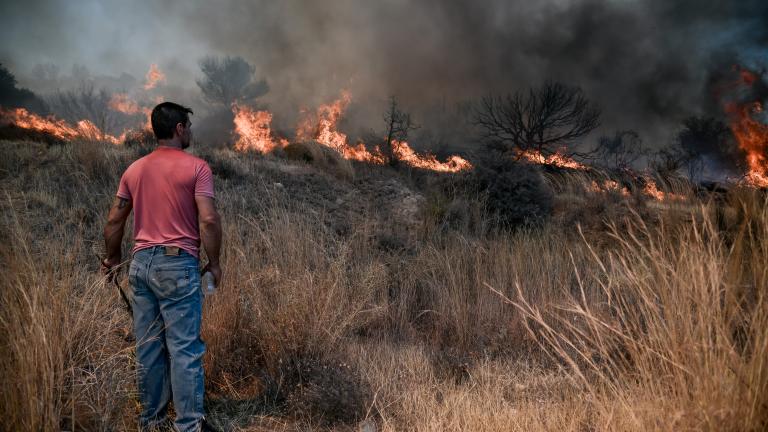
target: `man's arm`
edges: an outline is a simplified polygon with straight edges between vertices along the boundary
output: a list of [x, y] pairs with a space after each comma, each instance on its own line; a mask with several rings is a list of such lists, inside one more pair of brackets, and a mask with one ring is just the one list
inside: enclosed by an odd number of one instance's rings
[[209, 261], [205, 269], [211, 271], [214, 277], [216, 285], [219, 285], [222, 277], [222, 272], [219, 261], [222, 236], [221, 220], [215, 205], [214, 199], [210, 197], [201, 195], [196, 195], [195, 200], [197, 205], [200, 233], [202, 243]]
[[104, 228], [104, 237], [107, 255], [102, 265], [108, 269], [121, 263], [121, 245], [126, 221], [132, 209], [132, 204], [131, 200], [119, 197], [116, 197], [109, 212], [107, 222]]

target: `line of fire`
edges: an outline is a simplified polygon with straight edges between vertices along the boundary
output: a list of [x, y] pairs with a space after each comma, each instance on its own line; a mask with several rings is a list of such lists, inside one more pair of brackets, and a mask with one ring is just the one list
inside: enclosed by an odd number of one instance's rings
[[[391, 138], [389, 143], [368, 145], [360, 138], [354, 145], [338, 125], [354, 97], [350, 92], [342, 89], [338, 98], [313, 110], [303, 110], [292, 137], [275, 134], [272, 125], [274, 115], [269, 110], [256, 108], [235, 100], [230, 104], [233, 117], [229, 143], [237, 152], [252, 152], [265, 155], [279, 153], [292, 143], [312, 141], [339, 153], [345, 159], [383, 166], [395, 162], [414, 168], [446, 173], [455, 173], [473, 169], [472, 163], [463, 156], [450, 155], [442, 162], [432, 154], [416, 152], [405, 139]], [[741, 160], [733, 169], [695, 185], [710, 189], [722, 189], [731, 184], [740, 184], [760, 188], [768, 187], [768, 127], [765, 123], [760, 91], [764, 88], [765, 72], [759, 73], [734, 65], [730, 77], [731, 81], [722, 83], [715, 94], [722, 105], [722, 122], [728, 126], [727, 135], [721, 130], [706, 130], [706, 125], [689, 125], [688, 133], [701, 135], [692, 139], [717, 139], [720, 146], [734, 146], [730, 151], [740, 154]], [[613, 138], [603, 137], [596, 149], [586, 153], [572, 150], [565, 139], [538, 149], [531, 138], [531, 144], [517, 146], [508, 156], [513, 159], [546, 166], [551, 170], [580, 171], [587, 173], [600, 173], [586, 185], [593, 192], [616, 192], [627, 197], [634, 188], [654, 200], [684, 200], [681, 196], [658, 186], [651, 169], [639, 170], [622, 158], [636, 159], [642, 144], [625, 143], [637, 135], [632, 131], [620, 131]], [[128, 139], [151, 135], [150, 111], [152, 106], [146, 103], [163, 101], [162, 94], [155, 94], [151, 100], [140, 102], [127, 93], [110, 94], [107, 110], [136, 119], [136, 124], [126, 126], [119, 134], [113, 135], [96, 125], [92, 119], [84, 118], [71, 123], [59, 118], [54, 114], [41, 115], [22, 107], [0, 106], [0, 125], [5, 136], [17, 136], [23, 130], [62, 140], [89, 140], [121, 145]], [[691, 172], [690, 180], [695, 180], [695, 168], [707, 162], [693, 158], [683, 150], [675, 149], [658, 151], [654, 160], [648, 155], [649, 167], [662, 168], [665, 173]], [[142, 89], [149, 92], [165, 80], [165, 74], [153, 63], [147, 72]], [[613, 176], [599, 163], [612, 158], [618, 160], [619, 176]], [[388, 119], [403, 113], [395, 106]]]

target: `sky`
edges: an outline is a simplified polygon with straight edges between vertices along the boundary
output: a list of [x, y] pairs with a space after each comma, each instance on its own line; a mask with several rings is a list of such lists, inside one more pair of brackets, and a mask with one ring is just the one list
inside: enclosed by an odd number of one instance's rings
[[[328, 101], [348, 88], [367, 122], [374, 121], [388, 96], [396, 95], [403, 106], [419, 114], [436, 106], [534, 87], [549, 79], [579, 87], [603, 109], [601, 131], [635, 128], [648, 143], [667, 141], [685, 116], [715, 113], [712, 97], [712, 79], [737, 64], [761, 71], [768, 65], [768, 2], [751, 0], [726, 2], [710, 0], [546, 0], [534, 2], [515, 0], [455, 1], [433, 0], [215, 1], [74, 1], [36, 0], [8, 2], [0, 0], [0, 61], [16, 75], [21, 84], [41, 93], [76, 81], [63, 78], [85, 73], [115, 87], [139, 86], [150, 64], [156, 63], [167, 76], [166, 91], [192, 104], [203, 104], [194, 80], [200, 75], [198, 62], [205, 55], [239, 55], [255, 66], [258, 77], [266, 79], [271, 89], [262, 102], [277, 113], [294, 111]], [[41, 82], [38, 65], [56, 65], [60, 83]]]

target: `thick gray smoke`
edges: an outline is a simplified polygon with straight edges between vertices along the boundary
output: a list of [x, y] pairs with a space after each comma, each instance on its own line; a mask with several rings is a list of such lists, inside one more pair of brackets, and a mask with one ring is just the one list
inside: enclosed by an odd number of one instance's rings
[[725, 2], [713, 0], [581, 0], [550, 0], [535, 2], [516, 0], [456, 1], [434, 0], [393, 0], [372, 2], [352, 0], [296, 1], [245, 0], [195, 1], [44, 1], [6, 2], [0, 6], [0, 60], [19, 76], [19, 82], [35, 90], [42, 85], [39, 64], [55, 63], [66, 72], [75, 64], [84, 65], [93, 76], [124, 77], [117, 83], [140, 82], [150, 63], [157, 63], [168, 76], [167, 87], [191, 104], [202, 103], [193, 79], [199, 75], [198, 60], [206, 54], [240, 55], [256, 66], [257, 75], [268, 81], [271, 91], [262, 99], [280, 118], [334, 98], [343, 87], [352, 92], [360, 126], [378, 127], [386, 96], [397, 95], [405, 107], [429, 120], [428, 110], [487, 94], [531, 87], [549, 78], [580, 86], [603, 108], [603, 131], [630, 128], [638, 130], [649, 145], [668, 140], [683, 118], [713, 110], [710, 89], [713, 74], [736, 63], [759, 69], [768, 65], [768, 2], [757, 0]]

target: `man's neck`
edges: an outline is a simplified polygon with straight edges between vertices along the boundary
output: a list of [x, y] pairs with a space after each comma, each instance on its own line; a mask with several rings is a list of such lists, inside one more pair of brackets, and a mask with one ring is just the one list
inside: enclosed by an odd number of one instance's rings
[[158, 140], [158, 146], [161, 147], [165, 147], [179, 149], [183, 149], [181, 142], [177, 139], [166, 139], [162, 140]]

